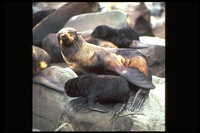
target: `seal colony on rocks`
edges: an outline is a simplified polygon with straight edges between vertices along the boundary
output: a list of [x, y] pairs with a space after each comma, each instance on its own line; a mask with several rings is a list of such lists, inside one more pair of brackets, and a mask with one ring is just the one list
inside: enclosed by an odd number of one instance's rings
[[[132, 105], [129, 109], [135, 109], [136, 105], [134, 105], [135, 102], [142, 89], [148, 90], [156, 88], [152, 83], [152, 76], [150, 71], [148, 67], [148, 62], [145, 56], [141, 53], [136, 50], [132, 49], [120, 48], [106, 48], [94, 45], [86, 42], [78, 32], [73, 28], [69, 27], [65, 27], [60, 30], [57, 34], [57, 39], [58, 43], [61, 48], [61, 53], [63, 57], [66, 62], [78, 75], [86, 73], [96, 73], [101, 74], [110, 73], [124, 77], [129, 83], [139, 87], [138, 91], [135, 95]], [[140, 101], [143, 103], [147, 95], [145, 95]]]

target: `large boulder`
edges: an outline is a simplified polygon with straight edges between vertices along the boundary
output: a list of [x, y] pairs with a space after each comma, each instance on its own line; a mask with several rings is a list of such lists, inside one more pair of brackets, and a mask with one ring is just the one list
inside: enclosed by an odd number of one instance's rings
[[[59, 126], [61, 116], [62, 117], [63, 113], [65, 110], [66, 106], [70, 99], [70, 97], [68, 97], [64, 91], [64, 86], [65, 82], [72, 78], [74, 78], [78, 76], [69, 68], [68, 67], [64, 68], [56, 66], [52, 66], [44, 69], [39, 73], [33, 77], [32, 91], [33, 99], [33, 129], [37, 129], [43, 131], [53, 131], [57, 129]], [[71, 129], [66, 128], [65, 131], [70, 131]], [[67, 122], [69, 121], [64, 121]]]
[[89, 13], [78, 15], [75, 16], [70, 19], [64, 26], [65, 27], [71, 27], [75, 29], [80, 32], [82, 31], [89, 30], [93, 30], [99, 25], [107, 25], [113, 28], [118, 28], [122, 27], [127, 26], [127, 13], [123, 11], [117, 10], [113, 10], [111, 11], [103, 12], [93, 13]]
[[93, 111], [88, 108], [88, 103], [87, 99], [83, 97], [79, 97], [79, 98], [72, 100], [67, 104], [66, 111], [64, 115], [62, 116], [67, 116], [67, 118], [63, 117], [62, 119], [67, 119], [74, 129], [74, 131], [130, 131], [131, 127], [133, 126], [133, 122], [131, 118], [127, 116], [114, 118], [113, 114], [111, 112], [107, 113], [102, 113], [97, 111]]
[[37, 25], [33, 28], [33, 44], [39, 47], [42, 47], [42, 41], [48, 34], [53, 33], [57, 33], [65, 24], [71, 17], [76, 15], [81, 14], [92, 12], [96, 12], [99, 10], [99, 6], [98, 2], [70, 2], [62, 6], [55, 11], [47, 17], [44, 19]]
[[58, 126], [59, 120], [61, 117], [66, 107], [66, 105], [69, 100], [66, 94], [53, 90], [48, 87], [41, 85], [42, 84], [33, 83], [32, 86], [32, 92], [33, 98], [32, 103], [33, 103], [32, 107], [33, 107], [32, 125], [33, 123], [32, 127], [43, 131], [54, 131]]

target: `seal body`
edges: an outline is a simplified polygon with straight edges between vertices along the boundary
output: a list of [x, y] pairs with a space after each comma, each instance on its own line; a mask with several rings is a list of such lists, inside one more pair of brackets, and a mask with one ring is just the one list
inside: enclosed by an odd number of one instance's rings
[[[61, 53], [64, 59], [69, 66], [77, 73], [83, 74], [88, 72], [93, 73], [104, 75], [108, 73], [112, 73], [112, 75], [117, 75], [122, 77], [126, 79], [129, 83], [137, 87], [139, 90], [135, 95], [131, 108], [133, 109], [135, 105], [134, 104], [138, 96], [140, 96], [141, 89], [148, 90], [145, 92], [149, 92], [149, 89], [154, 89], [155, 87], [152, 82], [152, 77], [151, 72], [148, 66], [148, 62], [145, 56], [141, 53], [134, 49], [118, 48], [107, 48], [99, 46], [94, 45], [86, 42], [78, 32], [74, 28], [66, 27], [62, 29], [57, 33], [57, 39], [58, 43], [61, 48]], [[146, 94], [139, 99], [139, 105], [144, 102], [148, 95], [148, 93], [144, 93]], [[142, 107], [137, 105], [138, 108]]]
[[127, 103], [128, 100], [130, 96], [130, 91], [128, 83], [125, 79], [119, 76], [107, 75], [84, 75], [68, 80], [65, 84], [65, 91], [68, 96], [73, 97], [77, 97], [82, 96], [87, 98], [88, 99], [89, 107], [90, 109], [99, 111], [106, 112], [110, 110], [108, 109], [99, 103], [119, 103], [119, 102], [123, 103]]
[[32, 45], [32, 55], [33, 75], [34, 75], [41, 71], [47, 67], [49, 67], [51, 62], [50, 58], [47, 52], [44, 50], [36, 46]]
[[33, 31], [33, 45], [40, 47], [42, 47], [42, 41], [48, 34], [53, 33], [57, 33], [65, 24], [71, 17], [80, 14], [93, 12], [97, 12], [99, 8], [99, 3], [97, 2], [69, 2], [67, 3], [54, 11], [54, 12], [49, 15], [33, 28], [32, 33]]
[[130, 90], [128, 86], [128, 82], [123, 78], [119, 76], [109, 75], [84, 75], [68, 80], [65, 84], [65, 91], [68, 96], [72, 97], [76, 97], [81, 96], [86, 97], [90, 99], [92, 99], [101, 103], [104, 102], [127, 102], [130, 96]]
[[129, 26], [124, 27], [120, 28], [113, 28], [106, 25], [100, 25], [95, 28], [91, 34], [92, 37], [112, 42], [114, 44], [118, 47], [120, 48], [135, 47], [148, 47], [148, 45], [145, 45], [140, 42], [139, 41], [139, 34], [138, 34]]
[[112, 72], [123, 77], [133, 84], [137, 86], [149, 89], [152, 89], [156, 87], [152, 84], [152, 77], [151, 72], [148, 67], [148, 62], [145, 56], [141, 53], [136, 50], [132, 49], [118, 48], [106, 48], [94, 45], [86, 42], [77, 32], [74, 28], [67, 27], [62, 29], [57, 33], [57, 38], [59, 46], [60, 44], [61, 49], [61, 53], [64, 59], [69, 66], [77, 73], [92, 72], [97, 73]]

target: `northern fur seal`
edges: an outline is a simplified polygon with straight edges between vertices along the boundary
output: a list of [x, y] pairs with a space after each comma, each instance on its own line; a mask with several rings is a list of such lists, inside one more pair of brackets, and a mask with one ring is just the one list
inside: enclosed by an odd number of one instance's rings
[[[58, 32], [57, 35], [58, 44], [60, 45], [61, 49], [61, 53], [63, 57], [66, 62], [76, 73], [81, 72], [89, 72], [100, 73], [102, 74], [106, 72], [111, 72], [116, 75], [119, 75], [123, 77], [129, 82], [134, 85], [138, 86], [139, 88], [143, 88], [148, 90], [150, 89], [154, 89], [155, 87], [152, 83], [152, 76], [150, 71], [148, 67], [148, 62], [145, 56], [141, 53], [136, 50], [132, 49], [118, 48], [106, 48], [94, 45], [86, 42], [78, 32], [73, 28], [69, 27], [65, 27]], [[139, 89], [135, 96], [131, 109], [135, 108], [134, 105], [135, 102], [138, 94], [140, 93], [141, 89]]]
[[54, 12], [49, 15], [34, 27], [32, 31], [33, 33], [33, 45], [40, 47], [42, 47], [42, 41], [48, 34], [53, 33], [57, 33], [65, 24], [70, 18], [76, 15], [81, 14], [87, 13], [96, 12], [99, 10], [99, 3], [97, 2], [68, 2], [54, 11]]
[[114, 44], [118, 47], [121, 48], [129, 48], [127, 47], [136, 48], [145, 48], [149, 46], [149, 45], [141, 43], [139, 40], [139, 34], [134, 31], [130, 26], [119, 28], [113, 28], [106, 25], [100, 25], [96, 27], [91, 34], [92, 37], [112, 42]]
[[[130, 97], [130, 91], [128, 83], [125, 79], [119, 76], [109, 75], [82, 75], [76, 78], [70, 79], [65, 83], [65, 91], [68, 96], [73, 97], [77, 97], [82, 96], [87, 98], [88, 100], [88, 105], [91, 110], [93, 110], [103, 112], [109, 112], [110, 110], [102, 105], [101, 103], [123, 103], [120, 105], [122, 105], [119, 110], [115, 110], [114, 114], [118, 113], [122, 110], [123, 110]], [[117, 106], [120, 104], [116, 105]]]
[[41, 71], [47, 67], [49, 67], [51, 62], [50, 57], [46, 51], [36, 46], [32, 45], [32, 57], [33, 73], [32, 71], [33, 75], [33, 76]]

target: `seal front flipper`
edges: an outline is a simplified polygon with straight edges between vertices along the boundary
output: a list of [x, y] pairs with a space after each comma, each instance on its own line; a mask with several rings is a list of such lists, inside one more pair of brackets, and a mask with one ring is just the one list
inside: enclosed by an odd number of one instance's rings
[[109, 109], [102, 105], [98, 102], [94, 102], [94, 100], [90, 99], [88, 99], [88, 104], [90, 109], [95, 111], [104, 112], [105, 113], [110, 111], [112, 109]]

